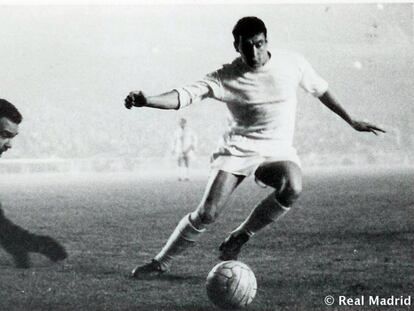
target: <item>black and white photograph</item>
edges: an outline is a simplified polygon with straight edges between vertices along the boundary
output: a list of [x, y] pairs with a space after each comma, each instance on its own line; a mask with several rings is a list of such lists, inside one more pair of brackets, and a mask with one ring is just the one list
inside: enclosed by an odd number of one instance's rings
[[193, 311], [235, 310], [270, 311], [309, 311], [414, 310], [414, 2], [336, 1], [306, 2], [270, 1], [178, 0], [0, 1], [0, 311], [86, 310]]

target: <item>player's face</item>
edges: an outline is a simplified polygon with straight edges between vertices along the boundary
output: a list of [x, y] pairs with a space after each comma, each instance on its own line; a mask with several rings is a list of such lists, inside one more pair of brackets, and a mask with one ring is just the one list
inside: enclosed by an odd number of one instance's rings
[[9, 119], [5, 117], [1, 117], [0, 120], [0, 155], [1, 157], [2, 153], [6, 151], [12, 147], [11, 141], [18, 133], [19, 124], [13, 122]]
[[239, 52], [243, 60], [250, 68], [255, 69], [262, 67], [269, 59], [269, 55], [267, 49], [267, 40], [263, 32], [250, 37], [245, 38], [241, 36], [240, 37], [237, 45], [235, 42], [235, 47], [237, 52]]

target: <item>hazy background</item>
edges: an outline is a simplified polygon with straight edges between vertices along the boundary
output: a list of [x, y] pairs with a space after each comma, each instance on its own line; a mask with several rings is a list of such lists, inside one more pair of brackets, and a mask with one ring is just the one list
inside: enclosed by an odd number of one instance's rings
[[356, 132], [312, 97], [299, 91], [299, 104], [295, 143], [305, 165], [357, 165], [378, 164], [413, 165], [414, 137], [414, 74], [413, 3], [325, 4], [209, 5], [61, 6], [0, 6], [0, 77], [1, 97], [15, 103], [24, 115], [20, 136], [15, 139], [14, 146], [4, 157], [25, 162], [71, 159], [71, 170], [83, 163], [89, 168], [100, 161], [98, 169], [131, 170], [151, 156], [168, 161], [173, 132], [180, 117], [188, 118], [189, 124], [199, 135], [198, 166], [208, 166], [207, 156], [213, 151], [226, 123], [226, 111], [224, 103], [208, 100], [177, 112], [146, 109], [125, 110], [123, 101], [129, 91], [142, 89], [149, 95], [166, 91], [201, 78], [237, 56], [233, 48], [231, 30], [238, 19], [247, 15], [254, 15], [263, 19], [268, 29], [269, 47], [292, 49], [305, 55], [315, 68], [330, 83], [330, 88], [354, 117], [371, 120], [388, 131], [386, 135], [375, 136]]

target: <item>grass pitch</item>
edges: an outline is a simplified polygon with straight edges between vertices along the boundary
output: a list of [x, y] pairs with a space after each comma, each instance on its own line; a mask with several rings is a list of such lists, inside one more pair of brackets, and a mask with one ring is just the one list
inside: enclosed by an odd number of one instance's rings
[[[217, 248], [226, 235], [246, 217], [254, 204], [268, 193], [270, 189], [261, 189], [249, 179], [239, 188], [219, 221], [211, 226], [198, 245], [176, 260], [170, 276], [157, 280], [130, 280], [129, 273], [136, 264], [144, 263], [157, 253], [183, 215], [193, 210], [202, 196], [207, 176], [198, 176], [191, 182], [177, 182], [173, 176], [154, 177], [119, 174], [109, 175], [38, 175], [28, 176], [4, 176], [0, 182], [2, 202], [6, 215], [18, 224], [35, 232], [52, 235], [65, 245], [70, 257], [61, 264], [53, 264], [40, 255], [32, 255], [33, 268], [24, 270], [14, 268], [10, 257], [0, 248], [0, 310], [216, 310], [208, 300], [204, 286], [207, 273], [217, 262]], [[324, 305], [326, 295], [354, 297], [373, 295], [383, 297], [412, 295], [414, 291], [413, 279], [414, 273], [414, 196], [413, 191], [414, 169], [402, 170], [379, 170], [368, 172], [330, 171], [305, 173], [302, 197], [288, 215], [250, 240], [244, 249], [240, 259], [252, 268], [258, 280], [258, 294], [248, 310], [373, 310], [379, 308], [371, 307]], [[383, 310], [410, 310], [410, 307], [394, 306]]]

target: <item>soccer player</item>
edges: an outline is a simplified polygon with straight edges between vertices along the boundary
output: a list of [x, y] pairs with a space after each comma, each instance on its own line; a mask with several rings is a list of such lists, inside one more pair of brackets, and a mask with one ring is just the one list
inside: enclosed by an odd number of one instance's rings
[[[27, 231], [15, 224], [5, 216], [0, 204], [0, 245], [13, 257], [16, 267], [21, 268], [30, 268], [30, 263], [29, 252], [36, 252], [44, 255], [54, 262], [62, 260], [66, 258], [67, 254], [63, 246], [49, 236], [37, 235]], [[18, 134], [19, 126], [22, 120], [22, 116], [15, 106], [6, 100], [0, 98], [0, 155], [12, 147], [11, 140]]]
[[179, 181], [189, 181], [189, 172], [190, 162], [193, 156], [196, 149], [197, 143], [197, 138], [193, 130], [188, 127], [186, 118], [181, 118], [179, 124], [179, 128], [174, 132], [173, 151], [177, 157], [177, 161], [179, 172]]
[[232, 231], [219, 247], [221, 260], [233, 260], [237, 258], [242, 246], [255, 234], [287, 213], [302, 191], [301, 165], [296, 151], [292, 144], [297, 102], [297, 93], [298, 86], [311, 94], [356, 130], [376, 134], [385, 131], [370, 123], [355, 120], [346, 112], [328, 89], [328, 83], [320, 77], [303, 56], [292, 52], [277, 50], [272, 52], [268, 51], [267, 30], [263, 21], [258, 18], [249, 16], [239, 20], [233, 29], [234, 48], [240, 55], [234, 61], [211, 73], [198, 82], [155, 96], [148, 96], [141, 92], [131, 92], [125, 99], [125, 108], [138, 107], [148, 107], [164, 109], [179, 109], [206, 98], [213, 98], [225, 103], [233, 119], [223, 139], [223, 143], [213, 155], [212, 172], [203, 197], [195, 210], [182, 218], [162, 249], [151, 261], [132, 270], [132, 276], [138, 278], [165, 272], [169, 270], [172, 259], [195, 243], [208, 226], [215, 221], [232, 193], [247, 176], [254, 175], [257, 180], [273, 188], [274, 192], [257, 204], [243, 223]]

